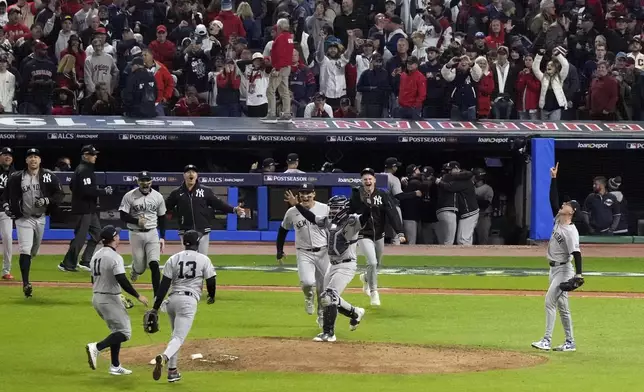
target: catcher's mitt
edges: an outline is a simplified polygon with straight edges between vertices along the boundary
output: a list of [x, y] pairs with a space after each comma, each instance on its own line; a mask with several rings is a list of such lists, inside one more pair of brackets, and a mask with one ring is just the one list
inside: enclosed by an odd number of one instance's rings
[[143, 325], [145, 333], [155, 333], [159, 331], [158, 314], [156, 310], [152, 309], [146, 311], [143, 318]]
[[581, 277], [573, 277], [567, 281], [563, 282], [559, 285], [559, 288], [563, 291], [573, 291], [578, 288], [582, 286], [584, 283], [584, 279]]

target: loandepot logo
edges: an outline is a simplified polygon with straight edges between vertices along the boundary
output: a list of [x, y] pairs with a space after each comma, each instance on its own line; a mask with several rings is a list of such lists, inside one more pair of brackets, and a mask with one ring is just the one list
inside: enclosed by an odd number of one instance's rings
[[608, 148], [608, 143], [578, 143], [577, 148], [590, 149], [604, 149]]

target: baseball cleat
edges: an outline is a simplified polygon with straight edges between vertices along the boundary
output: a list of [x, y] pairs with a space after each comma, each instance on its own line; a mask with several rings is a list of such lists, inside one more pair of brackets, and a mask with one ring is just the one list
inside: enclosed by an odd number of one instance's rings
[[160, 379], [163, 366], [164, 366], [166, 361], [164, 355], [160, 354], [155, 357], [155, 367], [153, 371], [153, 379], [156, 381]]
[[359, 278], [363, 285], [363, 291], [368, 297], [371, 293], [368, 282], [367, 283], [366, 277], [366, 273], [365, 275], [364, 273], [359, 275]]
[[96, 370], [97, 363], [97, 359], [99, 354], [99, 350], [97, 348], [97, 344], [95, 343], [90, 343], [86, 345], [86, 351], [88, 358], [88, 363], [90, 367], [92, 370]]
[[305, 310], [308, 315], [312, 315], [314, 311], [314, 298], [312, 297], [308, 298], [305, 298]]
[[336, 340], [336, 338], [334, 334], [329, 334], [322, 332], [315, 337], [314, 336], [313, 341], [320, 342], [335, 342]]
[[132, 374], [132, 371], [124, 368], [121, 366], [116, 367], [112, 366], [110, 366], [109, 374], [117, 376], [126, 375]]
[[370, 294], [370, 304], [373, 306], [380, 306], [381, 304], [378, 292], [376, 291], [372, 291]]
[[169, 371], [168, 374], [168, 382], [172, 383], [181, 380], [181, 374], [176, 370], [172, 372]]
[[358, 317], [350, 319], [350, 329], [351, 331], [355, 331], [360, 323], [365, 314], [365, 310], [363, 308], [355, 307], [354, 310]]
[[86, 263], [79, 263], [78, 267], [82, 270], [87, 272], [91, 272], [91, 269], [89, 263], [85, 264]]
[[57, 266], [58, 270], [59, 270], [63, 272], [78, 272], [78, 270], [74, 268], [69, 268], [62, 263], [61, 263]]
[[29, 284], [24, 285], [23, 288], [23, 292], [26, 298], [28, 298], [32, 297], [33, 290], [32, 285], [28, 283]]
[[576, 351], [576, 344], [573, 342], [567, 340], [564, 344], [561, 345], [554, 348], [553, 347], [553, 351], [572, 352]]
[[541, 341], [533, 342], [531, 345], [532, 347], [537, 349], [546, 351], [550, 351], [551, 347], [551, 342], [548, 340], [544, 338], [544, 339], [539, 340]]
[[9, 273], [5, 274], [2, 277], [3, 280], [12, 280], [15, 278]]

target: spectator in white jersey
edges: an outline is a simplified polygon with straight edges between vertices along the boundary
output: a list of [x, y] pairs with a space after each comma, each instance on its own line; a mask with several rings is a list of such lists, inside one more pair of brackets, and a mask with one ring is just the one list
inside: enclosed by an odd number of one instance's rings
[[305, 172], [299, 169], [298, 170], [299, 162], [299, 158], [298, 154], [294, 153], [291, 153], [287, 155], [287, 170], [283, 173], [305, 173]]
[[93, 292], [92, 303], [97, 313], [106, 323], [111, 332], [103, 341], [86, 344], [86, 349], [89, 365], [92, 370], [96, 370], [99, 353], [110, 347], [111, 355], [111, 364], [109, 373], [116, 376], [132, 374], [132, 371], [122, 367], [119, 358], [121, 344], [131, 338], [131, 323], [127, 312], [121, 301], [121, 288], [147, 306], [148, 302], [146, 297], [139, 294], [132, 286], [125, 274], [124, 262], [122, 256], [118, 254], [116, 250], [120, 242], [120, 229], [108, 224], [101, 230], [100, 235], [103, 247], [94, 254], [90, 263]]

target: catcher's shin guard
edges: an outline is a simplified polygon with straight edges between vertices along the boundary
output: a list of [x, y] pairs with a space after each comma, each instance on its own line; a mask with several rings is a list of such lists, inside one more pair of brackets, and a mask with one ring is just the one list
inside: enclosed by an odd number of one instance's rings
[[337, 305], [332, 305], [324, 307], [323, 318], [323, 332], [330, 335], [334, 335], [334, 328], [337, 317], [338, 309]]

